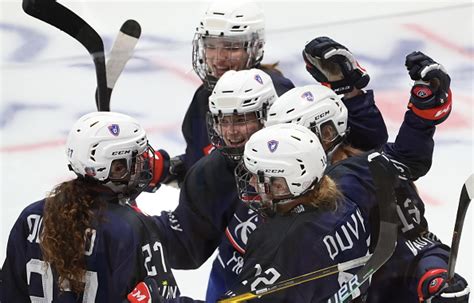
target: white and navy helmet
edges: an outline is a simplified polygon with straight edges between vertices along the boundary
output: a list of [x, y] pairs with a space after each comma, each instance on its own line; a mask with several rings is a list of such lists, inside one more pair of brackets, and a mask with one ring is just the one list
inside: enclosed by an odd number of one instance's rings
[[[253, 134], [245, 146], [243, 157], [243, 163], [236, 170], [236, 176], [240, 198], [251, 205], [266, 208], [271, 208], [277, 203], [289, 200], [293, 200], [311, 190], [322, 178], [327, 165], [327, 158], [319, 139], [314, 132], [303, 126], [296, 124], [278, 124], [261, 129]], [[278, 196], [272, 192], [272, 182], [278, 179], [284, 180], [289, 191], [287, 196]], [[251, 181], [252, 175], [257, 181]], [[271, 198], [265, 199], [269, 194]]]
[[247, 60], [240, 69], [245, 69], [256, 67], [261, 61], [263, 57], [263, 48], [265, 41], [264, 36], [265, 20], [263, 12], [259, 6], [254, 2], [250, 1], [228, 1], [219, 0], [212, 3], [208, 8], [198, 26], [193, 41], [193, 52], [192, 61], [195, 72], [209, 89], [213, 88], [219, 76], [214, 74], [209, 64], [206, 59], [206, 42], [215, 39], [225, 42], [226, 48], [245, 48], [247, 55]]
[[[141, 125], [134, 119], [124, 114], [113, 112], [94, 112], [82, 116], [74, 125], [69, 133], [66, 144], [66, 154], [69, 161], [70, 169], [75, 172], [78, 176], [95, 180], [119, 193], [137, 193], [147, 186], [153, 175], [153, 168], [147, 158], [154, 153], [149, 145], [145, 131]], [[112, 163], [116, 163], [112, 171]], [[121, 171], [117, 168], [120, 163]]]
[[[223, 117], [234, 115], [241, 115], [245, 116], [250, 113], [255, 113], [255, 117], [259, 120], [262, 126], [267, 112], [270, 107], [277, 98], [277, 94], [270, 76], [264, 72], [258, 69], [245, 70], [235, 71], [231, 70], [226, 72], [218, 81], [209, 99], [209, 109], [210, 113], [208, 121], [208, 131], [211, 143], [228, 155], [235, 157], [240, 157], [243, 151], [243, 146], [236, 149], [227, 147], [222, 137], [220, 130], [220, 122]], [[250, 137], [250, 132], [247, 137]]]
[[[348, 128], [347, 124], [348, 112], [346, 107], [339, 96], [329, 88], [321, 85], [314, 84], [301, 87], [294, 88], [281, 95], [277, 101], [273, 104], [268, 113], [265, 126], [269, 126], [281, 123], [295, 123], [304, 126], [313, 130], [320, 136], [322, 136], [322, 128], [326, 125], [330, 126], [335, 132], [329, 140], [332, 141], [329, 148], [334, 148], [334, 146], [345, 138]], [[323, 137], [320, 138], [323, 142], [328, 139]]]

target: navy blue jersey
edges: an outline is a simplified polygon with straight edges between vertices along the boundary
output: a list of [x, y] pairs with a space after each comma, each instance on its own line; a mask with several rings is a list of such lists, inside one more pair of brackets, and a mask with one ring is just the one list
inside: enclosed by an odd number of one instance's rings
[[[370, 234], [367, 222], [362, 216], [356, 204], [345, 196], [340, 202], [336, 211], [324, 211], [313, 208], [306, 208], [301, 205], [297, 206], [294, 212], [266, 219], [250, 237], [244, 257], [244, 264], [239, 277], [241, 283], [235, 284], [227, 294], [238, 294], [255, 290], [320, 269], [365, 256], [368, 252]], [[342, 283], [348, 280], [357, 269], [346, 271], [285, 289], [284, 291], [276, 292], [255, 300], [255, 302], [322, 302], [338, 291]]]
[[[383, 297], [383, 302], [418, 302], [416, 290], [416, 283], [427, 268], [447, 268], [447, 257], [450, 251], [436, 237], [428, 231], [428, 224], [424, 215], [425, 208], [422, 200], [419, 195], [412, 181], [422, 176], [428, 171], [431, 165], [434, 144], [433, 137], [435, 127], [426, 124], [408, 110], [395, 142], [384, 145], [383, 150], [390, 158], [405, 165], [399, 168], [405, 168], [404, 177], [395, 188], [398, 215], [400, 224], [396, 249], [390, 260], [373, 276], [368, 298], [370, 302], [380, 302]], [[372, 238], [377, 238], [378, 207], [375, 197], [375, 187], [368, 165], [367, 158], [368, 152], [359, 156], [353, 156], [328, 167], [327, 172], [337, 183], [340, 190], [354, 198], [359, 197], [358, 204], [364, 217], [369, 217], [373, 227], [372, 232]], [[354, 185], [358, 183], [363, 184], [363, 186]]]
[[[146, 216], [136, 213], [132, 208], [111, 203], [107, 203], [106, 210], [102, 212], [100, 223], [89, 233], [90, 243], [85, 251], [86, 265], [85, 288], [84, 297], [67, 291], [60, 294], [57, 282], [56, 272], [43, 261], [42, 255], [39, 243], [39, 235], [42, 229], [43, 211], [45, 200], [41, 200], [25, 208], [12, 228], [7, 247], [7, 255], [3, 268], [2, 302], [60, 302], [64, 303], [87, 302], [122, 302], [137, 283], [143, 280], [147, 276], [154, 276], [160, 288], [160, 293], [166, 298], [171, 299], [179, 296], [179, 291], [162, 247], [158, 234], [149, 233], [142, 220], [147, 220]], [[169, 302], [180, 302], [178, 298]]]
[[400, 232], [398, 236], [396, 248], [391, 258], [373, 275], [366, 300], [367, 303], [376, 303], [380, 302], [393, 303], [418, 303], [417, 286], [420, 279], [427, 270], [438, 268], [448, 269], [449, 247], [445, 246], [435, 235], [429, 232], [426, 232], [413, 239], [408, 239]]
[[[182, 125], [182, 131], [186, 144], [186, 152], [181, 157], [185, 164], [186, 171], [201, 158], [212, 150], [212, 146], [209, 140], [207, 129], [207, 122], [206, 117], [209, 110], [208, 99], [212, 92], [202, 84], [197, 90], [194, 95], [190, 105], [185, 115]], [[295, 87], [290, 80], [282, 76], [278, 71], [257, 66], [257, 67], [267, 73], [272, 79], [272, 81], [278, 96]]]
[[360, 95], [347, 99], [343, 98], [343, 102], [348, 110], [348, 124], [349, 134], [346, 139], [347, 142], [356, 148], [366, 151], [380, 147], [387, 142], [388, 134], [386, 126], [382, 116], [379, 110], [375, 104], [374, 95], [372, 90], [368, 90]]
[[163, 235], [163, 239], [169, 252], [169, 260], [171, 267], [179, 269], [191, 269], [196, 268], [203, 264], [212, 254], [221, 242], [224, 232], [236, 209], [241, 203], [237, 194], [235, 179], [233, 173], [236, 163], [224, 155], [219, 150], [215, 150], [207, 156], [198, 161], [189, 171], [181, 187], [179, 203], [176, 209], [171, 212], [163, 212], [161, 216], [154, 217]]
[[[156, 218], [163, 235], [162, 239], [169, 250], [170, 264], [173, 268], [184, 269], [197, 268], [211, 256], [215, 249], [219, 246], [219, 254], [213, 264], [208, 289], [207, 301], [211, 302], [223, 295], [226, 290], [235, 283], [242, 268], [243, 253], [248, 239], [259, 223], [259, 217], [246, 207], [238, 198], [234, 174], [234, 170], [236, 163], [230, 160], [219, 151], [215, 151], [198, 161], [189, 171], [182, 185], [179, 204], [175, 211], [163, 214]], [[350, 132], [348, 138], [349, 142], [355, 142], [356, 146], [365, 139], [364, 147], [369, 149], [379, 147], [386, 141], [387, 131], [381, 115], [374, 102], [372, 92], [370, 91], [359, 96], [344, 101], [349, 107], [349, 125], [358, 130]], [[369, 132], [364, 138], [364, 130]], [[363, 125], [372, 125], [369, 128]]]

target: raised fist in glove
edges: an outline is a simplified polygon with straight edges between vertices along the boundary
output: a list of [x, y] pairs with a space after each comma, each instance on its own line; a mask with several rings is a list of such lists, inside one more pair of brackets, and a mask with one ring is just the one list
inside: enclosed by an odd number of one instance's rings
[[317, 81], [324, 85], [329, 87], [338, 94], [345, 94], [351, 92], [354, 88], [361, 89], [368, 85], [370, 78], [366, 71], [358, 64], [353, 55], [346, 47], [327, 37], [318, 37], [307, 43], [303, 51], [303, 57], [306, 63], [306, 69]]
[[465, 279], [456, 273], [452, 280], [448, 285], [447, 280], [447, 269], [431, 269], [422, 276], [419, 282], [417, 291], [420, 302], [435, 303], [468, 303], [469, 299], [470, 290]]
[[440, 123], [447, 119], [451, 111], [451, 104], [450, 78], [444, 67], [426, 55], [421, 52], [416, 51], [407, 55], [405, 64], [411, 78], [415, 83], [411, 90], [411, 94], [410, 101], [408, 106], [415, 114], [429, 123], [435, 125]]

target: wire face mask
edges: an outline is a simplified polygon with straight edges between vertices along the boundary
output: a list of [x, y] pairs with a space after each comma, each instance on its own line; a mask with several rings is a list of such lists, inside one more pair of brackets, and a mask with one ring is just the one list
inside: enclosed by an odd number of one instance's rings
[[256, 35], [246, 36], [225, 37], [219, 36], [209, 36], [197, 33], [193, 42], [193, 67], [197, 74], [201, 78], [208, 88], [212, 89], [215, 85], [218, 79], [228, 70], [234, 70], [238, 71], [255, 67], [258, 63], [256, 57], [259, 49], [263, 44], [259, 46], [256, 44], [259, 42]]
[[249, 112], [251, 113], [235, 114], [222, 114], [214, 115], [210, 113], [208, 115], [208, 132], [211, 143], [223, 152], [223, 154], [234, 160], [239, 161], [243, 153], [245, 143], [247, 142], [251, 135], [263, 127], [263, 119], [257, 112]]
[[295, 197], [290, 191], [285, 178], [281, 177], [270, 177], [264, 175], [263, 171], [259, 171], [255, 174], [251, 173], [245, 166], [242, 161], [235, 169], [235, 173], [239, 197], [247, 206], [261, 215], [266, 217], [273, 216], [276, 210], [276, 206], [278, 203], [283, 204], [286, 202], [292, 201]]
[[107, 187], [111, 188], [114, 192], [122, 194], [132, 199], [136, 198], [148, 185], [153, 177], [154, 169], [154, 163], [153, 159], [154, 155], [154, 150], [149, 144], [144, 152], [138, 155], [137, 151], [133, 151], [131, 157], [127, 158], [116, 159], [111, 162], [111, 166], [108, 178], [105, 183]]
[[317, 135], [321, 142], [326, 153], [329, 154], [334, 151], [337, 146], [346, 138], [350, 130], [351, 129], [347, 128], [342, 135], [338, 133], [337, 129], [332, 120], [329, 120], [325, 122], [318, 126], [315, 122], [311, 122], [309, 129]]

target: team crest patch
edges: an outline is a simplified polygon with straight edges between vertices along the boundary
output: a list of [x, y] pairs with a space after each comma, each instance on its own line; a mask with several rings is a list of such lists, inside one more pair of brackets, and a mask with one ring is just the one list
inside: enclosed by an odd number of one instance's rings
[[120, 131], [119, 125], [117, 124], [113, 124], [109, 126], [108, 127], [108, 128], [112, 135], [117, 136], [119, 135]]
[[310, 101], [314, 101], [314, 97], [312, 93], [309, 91], [304, 92], [301, 96], [301, 97], [305, 99], [307, 99], [305, 100], [312, 102]]
[[268, 147], [270, 151], [271, 152], [273, 153], [277, 149], [279, 142], [275, 140], [271, 140], [267, 142]]
[[263, 81], [261, 77], [259, 76], [261, 75], [256, 74], [255, 76], [255, 80], [261, 84], [263, 85]]

